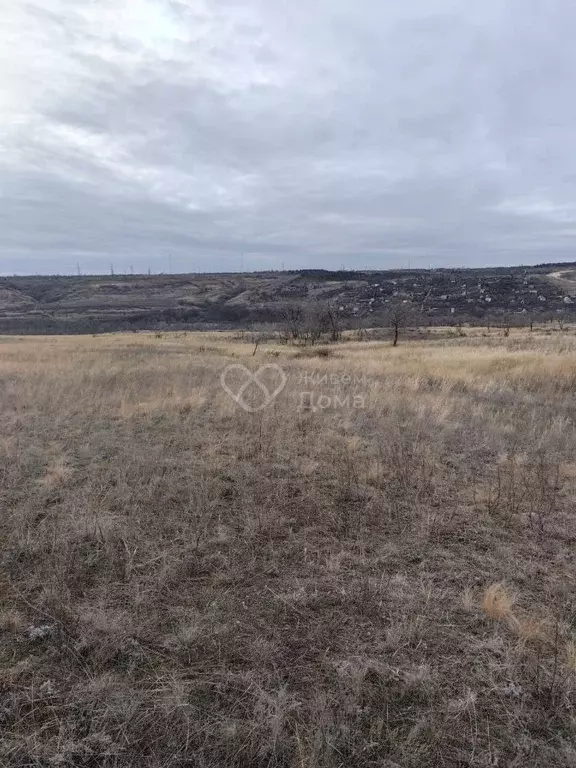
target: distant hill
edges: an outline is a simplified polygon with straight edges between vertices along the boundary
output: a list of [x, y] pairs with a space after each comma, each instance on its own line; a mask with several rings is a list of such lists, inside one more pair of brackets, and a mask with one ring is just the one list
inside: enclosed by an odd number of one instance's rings
[[238, 327], [278, 321], [284, 305], [294, 303], [315, 306], [324, 303], [334, 304], [349, 322], [376, 325], [393, 302], [411, 303], [421, 312], [424, 322], [477, 322], [505, 317], [518, 322], [528, 317], [576, 316], [576, 267], [575, 263], [506, 268], [365, 271], [306, 270], [295, 272], [271, 272], [240, 274], [207, 274], [195, 275], [49, 277], [37, 276], [0, 278], [0, 333], [90, 333], [132, 329]]

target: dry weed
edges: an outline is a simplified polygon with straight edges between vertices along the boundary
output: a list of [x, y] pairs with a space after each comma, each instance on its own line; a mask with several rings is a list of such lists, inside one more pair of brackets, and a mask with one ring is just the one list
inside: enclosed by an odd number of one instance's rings
[[[323, 768], [393, 766], [408, 768], [511, 765], [558, 768], [574, 764], [576, 669], [573, 550], [576, 533], [574, 517], [576, 338], [569, 329], [559, 337], [516, 332], [506, 336], [467, 329], [466, 336], [429, 333], [424, 341], [407, 341], [391, 354], [389, 344], [349, 337], [319, 354], [301, 356], [301, 348], [220, 333], [0, 339], [0, 693], [0, 763], [8, 768], [55, 765], [112, 768], [219, 768]], [[288, 384], [271, 406], [255, 414], [244, 412], [219, 386], [223, 368], [234, 361], [256, 367], [272, 360], [285, 370]], [[330, 407], [301, 410], [302, 381], [329, 400]], [[347, 407], [351, 395], [362, 394], [364, 407]]]

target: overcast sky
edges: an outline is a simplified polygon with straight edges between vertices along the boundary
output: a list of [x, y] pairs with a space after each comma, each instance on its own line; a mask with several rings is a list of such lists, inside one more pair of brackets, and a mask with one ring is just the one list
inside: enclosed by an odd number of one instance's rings
[[576, 2], [570, 0], [154, 0], [5, 0], [0, 11], [0, 273], [76, 272], [78, 262], [83, 272], [126, 271], [187, 271], [317, 267], [331, 268], [508, 264], [576, 260]]

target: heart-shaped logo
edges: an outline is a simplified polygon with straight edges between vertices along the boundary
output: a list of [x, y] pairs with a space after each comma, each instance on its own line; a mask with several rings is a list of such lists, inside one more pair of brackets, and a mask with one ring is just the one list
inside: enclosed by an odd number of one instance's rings
[[[275, 364], [269, 364], [262, 366], [254, 373], [245, 366], [240, 364], [232, 364], [225, 368], [220, 377], [222, 386], [228, 395], [244, 410], [251, 413], [256, 413], [263, 410], [270, 405], [283, 390], [287, 382], [287, 376], [281, 367]], [[248, 402], [246, 397], [247, 391], [253, 384], [261, 395], [255, 400], [261, 401], [256, 403]], [[273, 372], [278, 385], [272, 391], [263, 378], [267, 372]]]

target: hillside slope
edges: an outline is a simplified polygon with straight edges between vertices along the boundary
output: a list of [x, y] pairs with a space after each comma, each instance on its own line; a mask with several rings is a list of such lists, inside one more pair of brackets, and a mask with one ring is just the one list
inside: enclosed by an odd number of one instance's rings
[[0, 278], [0, 333], [21, 333], [88, 332], [167, 327], [235, 327], [257, 322], [274, 322], [286, 303], [316, 304], [329, 302], [337, 306], [345, 318], [376, 322], [394, 300], [413, 303], [430, 322], [480, 320], [489, 317], [523, 315], [549, 316], [572, 314], [576, 306], [575, 265], [546, 265], [538, 267], [518, 268], [439, 270], [403, 270], [370, 272], [306, 270], [301, 272], [276, 273], [126, 276], [46, 277], [40, 276]]

